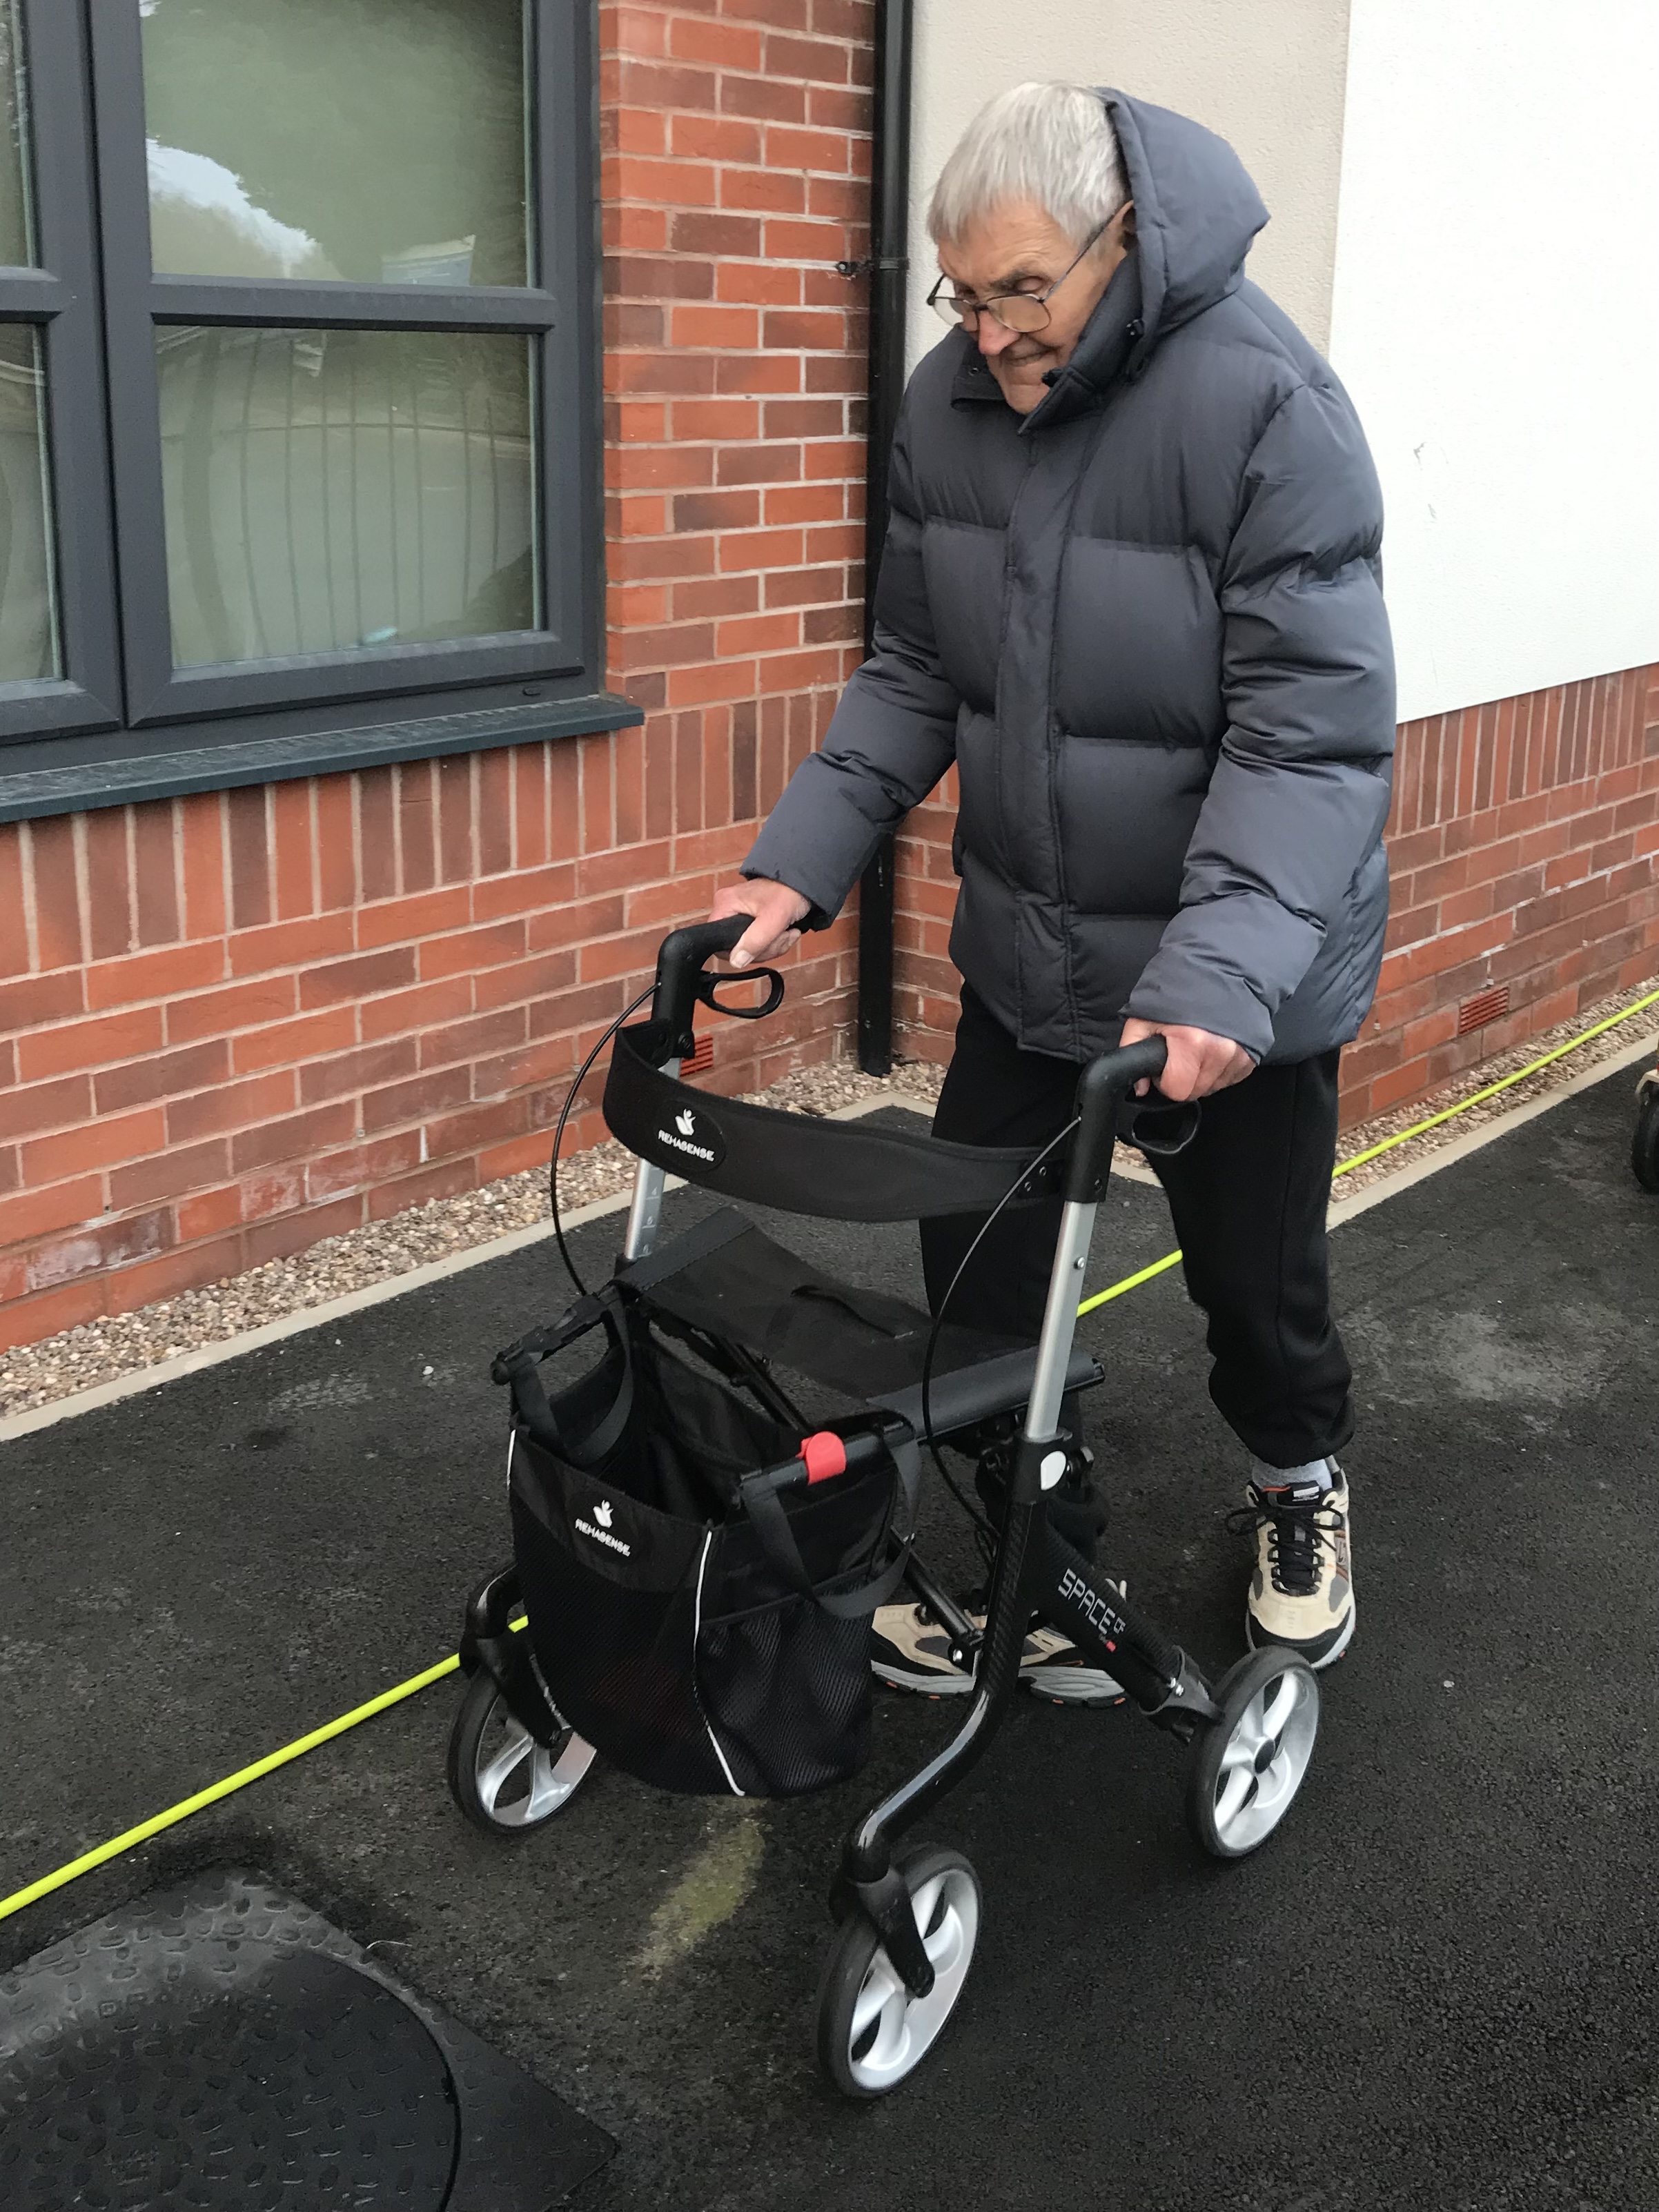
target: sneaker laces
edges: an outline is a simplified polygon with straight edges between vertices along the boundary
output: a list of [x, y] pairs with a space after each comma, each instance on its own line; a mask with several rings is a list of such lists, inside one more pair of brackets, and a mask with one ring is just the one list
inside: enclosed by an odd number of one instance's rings
[[1248, 1485], [1249, 1503], [1227, 1515], [1229, 1529], [1268, 1532], [1268, 1569], [1274, 1588], [1292, 1598], [1317, 1595], [1324, 1571], [1322, 1547], [1338, 1559], [1336, 1539], [1345, 1526], [1345, 1517], [1330, 1502], [1330, 1491], [1294, 1499], [1286, 1491]]

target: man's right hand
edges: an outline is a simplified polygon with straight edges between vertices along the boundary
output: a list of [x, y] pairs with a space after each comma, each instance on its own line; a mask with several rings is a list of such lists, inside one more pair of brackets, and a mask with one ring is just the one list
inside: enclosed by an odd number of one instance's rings
[[810, 902], [804, 895], [781, 883], [763, 878], [745, 878], [718, 893], [708, 917], [714, 921], [741, 914], [754, 917], [751, 924], [728, 957], [732, 965], [738, 969], [777, 958], [795, 947], [802, 933], [798, 926], [810, 911]]

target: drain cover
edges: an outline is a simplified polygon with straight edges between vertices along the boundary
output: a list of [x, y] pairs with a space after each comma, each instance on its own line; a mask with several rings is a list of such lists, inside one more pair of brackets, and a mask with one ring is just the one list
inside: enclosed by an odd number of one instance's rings
[[41, 1953], [0, 1983], [0, 2201], [9, 2212], [186, 2212], [187, 2208], [326, 2212], [386, 2206], [407, 2212], [547, 2212], [610, 2156], [611, 2140], [467, 2031], [399, 1986], [348, 1936], [302, 1905], [252, 1876], [219, 1874], [149, 1896]]

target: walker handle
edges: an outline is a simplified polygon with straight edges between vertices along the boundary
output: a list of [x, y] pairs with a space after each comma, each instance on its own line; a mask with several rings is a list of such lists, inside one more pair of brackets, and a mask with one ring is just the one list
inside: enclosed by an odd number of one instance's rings
[[1156, 1080], [1167, 1062], [1167, 1041], [1160, 1035], [1155, 1035], [1097, 1057], [1085, 1068], [1077, 1087], [1076, 1108], [1080, 1125], [1068, 1158], [1065, 1195], [1067, 1203], [1095, 1204], [1101, 1198], [1108, 1181], [1120, 1105], [1133, 1095], [1136, 1085], [1143, 1079]]
[[676, 930], [663, 940], [658, 956], [653, 1019], [667, 1026], [673, 1037], [676, 1056], [686, 1057], [693, 1048], [692, 1022], [702, 970], [708, 960], [732, 951], [751, 924], [754, 916], [739, 913], [718, 921], [693, 925]]

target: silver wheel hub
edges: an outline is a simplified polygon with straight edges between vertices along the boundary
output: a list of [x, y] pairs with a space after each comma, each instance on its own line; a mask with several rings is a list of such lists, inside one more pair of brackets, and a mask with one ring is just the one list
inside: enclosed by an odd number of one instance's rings
[[474, 1761], [474, 1780], [480, 1805], [491, 1822], [503, 1827], [531, 1826], [560, 1809], [584, 1778], [594, 1757], [593, 1747], [571, 1731], [551, 1748], [538, 1744], [498, 1698], [480, 1735]]
[[915, 2067], [945, 2026], [965, 1982], [976, 1939], [980, 1899], [970, 1875], [953, 1867], [932, 1876], [912, 1893], [912, 1907], [935, 1978], [932, 1990], [924, 1998], [912, 1996], [882, 1948], [876, 1951], [854, 2002], [849, 2043], [849, 2071], [860, 2087], [878, 2092], [902, 2080]]
[[1295, 1668], [1271, 1680], [1253, 1697], [1235, 1722], [1223, 1753], [1216, 1782], [1213, 1815], [1217, 1833], [1228, 1850], [1241, 1853], [1255, 1848], [1277, 1826], [1300, 1785], [1311, 1755], [1317, 1723], [1316, 1693], [1310, 1677]]

